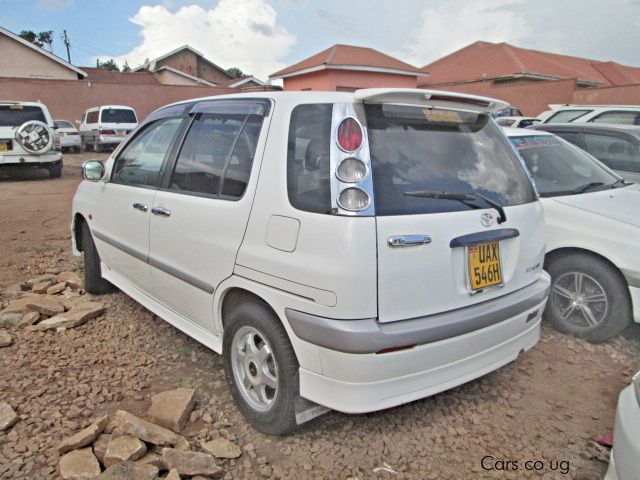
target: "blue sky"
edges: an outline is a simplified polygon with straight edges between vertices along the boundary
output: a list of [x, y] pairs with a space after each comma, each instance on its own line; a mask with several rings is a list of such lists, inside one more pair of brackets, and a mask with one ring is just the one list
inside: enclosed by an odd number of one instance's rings
[[396, 0], [164, 0], [0, 0], [0, 25], [17, 33], [23, 29], [55, 31], [54, 53], [64, 58], [66, 54], [60, 36], [66, 28], [72, 41], [72, 63], [82, 66], [94, 66], [96, 57], [113, 58], [120, 62], [127, 60], [132, 66], [188, 43], [225, 68], [236, 66], [263, 78], [276, 70], [337, 43], [346, 43], [373, 47], [420, 67], [475, 40], [504, 41], [523, 47], [600, 59], [640, 66], [640, 0]]

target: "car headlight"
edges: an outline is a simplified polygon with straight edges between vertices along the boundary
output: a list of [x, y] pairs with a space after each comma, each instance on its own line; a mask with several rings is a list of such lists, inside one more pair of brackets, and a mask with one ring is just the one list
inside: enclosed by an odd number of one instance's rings
[[634, 375], [632, 379], [632, 383], [634, 387], [636, 398], [640, 406], [640, 371]]

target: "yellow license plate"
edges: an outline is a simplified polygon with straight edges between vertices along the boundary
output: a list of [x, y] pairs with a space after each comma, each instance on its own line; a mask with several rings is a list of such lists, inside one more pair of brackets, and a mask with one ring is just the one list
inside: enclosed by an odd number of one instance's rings
[[492, 242], [469, 246], [467, 251], [468, 257], [469, 278], [471, 290], [474, 291], [483, 289], [490, 286], [497, 285], [502, 283], [501, 263], [499, 242]]
[[123, 130], [116, 130], [115, 132], [116, 136], [125, 136], [126, 132]]
[[65, 133], [64, 132], [60, 132], [58, 133], [59, 137], [64, 137], [65, 135]]
[[0, 152], [7, 151], [8, 151], [8, 144], [5, 142], [0, 142]]

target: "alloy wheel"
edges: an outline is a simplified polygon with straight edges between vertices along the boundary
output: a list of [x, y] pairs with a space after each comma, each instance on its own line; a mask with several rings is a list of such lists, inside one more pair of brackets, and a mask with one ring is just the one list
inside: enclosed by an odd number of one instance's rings
[[583, 272], [569, 272], [559, 276], [554, 280], [551, 291], [551, 301], [552, 307], [560, 319], [570, 325], [579, 328], [592, 328], [600, 324], [606, 319], [609, 308], [609, 300], [606, 292], [602, 285], [593, 277]]

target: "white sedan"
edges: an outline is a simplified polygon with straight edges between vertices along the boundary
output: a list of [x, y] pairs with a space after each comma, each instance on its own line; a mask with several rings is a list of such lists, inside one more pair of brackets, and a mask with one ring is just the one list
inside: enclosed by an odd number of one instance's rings
[[633, 320], [640, 323], [640, 208], [640, 187], [624, 180], [596, 159], [577, 147], [548, 132], [518, 129], [504, 129], [526, 164], [538, 189], [545, 212], [547, 246], [544, 267], [552, 276], [552, 289], [544, 316], [557, 330], [594, 342], [604, 341], [618, 334]]
[[57, 134], [60, 140], [61, 147], [63, 150], [79, 152], [81, 143], [79, 132], [71, 122], [66, 120], [54, 120], [54, 125], [55, 125]]

